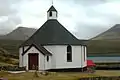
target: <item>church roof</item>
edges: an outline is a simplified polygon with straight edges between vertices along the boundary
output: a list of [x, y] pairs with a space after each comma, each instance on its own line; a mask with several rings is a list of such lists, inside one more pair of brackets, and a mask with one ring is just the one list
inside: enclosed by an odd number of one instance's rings
[[73, 35], [64, 27], [55, 19], [52, 19], [48, 20], [34, 33], [29, 39], [24, 42], [21, 46], [30, 45], [33, 43], [39, 45], [82, 45], [84, 44], [82, 40], [79, 40]]
[[53, 5], [52, 5], [47, 12], [52, 11], [56, 11], [57, 13], [57, 11], [54, 7]]

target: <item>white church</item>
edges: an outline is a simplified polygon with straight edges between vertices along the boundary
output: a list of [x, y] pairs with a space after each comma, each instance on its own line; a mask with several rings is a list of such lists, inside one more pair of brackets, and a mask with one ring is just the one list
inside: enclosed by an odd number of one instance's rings
[[22, 44], [21, 45], [19, 49], [19, 67], [26, 67], [26, 70], [36, 70], [34, 69], [41, 70], [66, 70], [71, 69], [73, 70], [78, 69], [80, 70], [86, 68], [87, 64], [87, 48], [84, 42], [83, 41], [78, 39], [72, 34], [61, 24], [60, 24], [58, 20], [57, 21], [58, 14], [57, 10], [53, 7], [53, 4], [47, 12], [47, 20], [32, 36]]

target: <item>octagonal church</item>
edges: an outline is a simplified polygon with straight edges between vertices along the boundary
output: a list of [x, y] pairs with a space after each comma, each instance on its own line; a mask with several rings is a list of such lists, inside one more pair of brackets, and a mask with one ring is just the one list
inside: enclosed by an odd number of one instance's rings
[[87, 59], [86, 55], [87, 51], [86, 47], [87, 48], [83, 41], [78, 39], [72, 34], [61, 24], [60, 24], [58, 20], [57, 21], [58, 14], [57, 10], [53, 7], [53, 4], [47, 12], [47, 20], [34, 34], [19, 47], [19, 67], [26, 67], [26, 70], [36, 70], [34, 69], [41, 70], [52, 70], [75, 69], [82, 69], [86, 67], [87, 65]]

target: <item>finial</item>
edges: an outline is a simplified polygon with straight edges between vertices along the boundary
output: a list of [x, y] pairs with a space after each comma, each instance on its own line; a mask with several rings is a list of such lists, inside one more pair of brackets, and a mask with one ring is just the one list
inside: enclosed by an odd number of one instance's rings
[[52, 1], [52, 6], [53, 4], [53, 0]]

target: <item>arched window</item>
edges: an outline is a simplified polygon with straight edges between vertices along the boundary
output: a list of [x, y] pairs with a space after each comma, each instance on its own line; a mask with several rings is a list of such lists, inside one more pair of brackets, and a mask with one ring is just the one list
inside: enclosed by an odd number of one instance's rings
[[52, 16], [52, 12], [50, 10], [49, 16]]
[[47, 56], [47, 63], [49, 60], [49, 56]]
[[67, 62], [72, 62], [72, 48], [69, 44], [67, 47]]
[[57, 14], [56, 12], [56, 16], [57, 18]]

